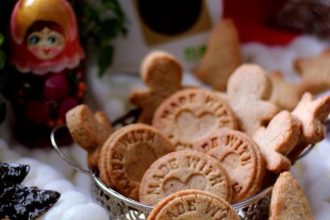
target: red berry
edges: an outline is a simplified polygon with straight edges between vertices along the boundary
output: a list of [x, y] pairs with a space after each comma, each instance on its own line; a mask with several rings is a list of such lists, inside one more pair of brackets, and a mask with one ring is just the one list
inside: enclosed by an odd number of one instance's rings
[[45, 102], [39, 101], [35, 101], [33, 100], [29, 102], [27, 106], [26, 115], [27, 119], [34, 123], [39, 123], [37, 124], [43, 123], [47, 123], [47, 122], [50, 118], [50, 113], [48, 104]]
[[56, 100], [66, 96], [68, 92], [68, 87], [69, 87], [67, 79], [65, 75], [61, 73], [57, 73], [59, 74], [54, 74], [49, 77], [49, 78], [45, 80], [44, 87], [44, 94], [46, 99], [51, 100]]
[[64, 119], [67, 112], [68, 111], [79, 104], [79, 100], [76, 97], [70, 96], [66, 98], [60, 103], [59, 102], [58, 114], [60, 119]]

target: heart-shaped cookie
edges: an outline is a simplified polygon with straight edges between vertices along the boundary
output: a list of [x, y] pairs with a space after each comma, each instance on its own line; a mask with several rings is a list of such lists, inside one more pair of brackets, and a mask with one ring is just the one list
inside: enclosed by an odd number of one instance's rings
[[232, 197], [231, 184], [228, 174], [218, 160], [204, 153], [190, 150], [183, 150], [170, 153], [156, 160], [145, 173], [141, 181], [139, 194], [140, 202], [150, 205], [154, 205], [167, 196], [178, 191], [185, 189], [197, 189], [207, 191], [221, 197], [225, 200], [230, 202]]

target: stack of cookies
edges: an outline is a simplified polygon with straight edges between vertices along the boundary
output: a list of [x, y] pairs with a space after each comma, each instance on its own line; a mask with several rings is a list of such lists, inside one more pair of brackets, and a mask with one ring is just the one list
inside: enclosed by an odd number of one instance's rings
[[324, 123], [330, 112], [330, 96], [314, 99], [311, 94], [305, 93], [293, 111], [283, 110], [271, 101], [272, 91], [272, 83], [265, 70], [254, 64], [242, 64], [230, 76], [224, 92], [181, 85], [182, 69], [176, 58], [165, 52], [152, 52], [143, 61], [141, 71], [142, 79], [148, 88], [142, 91], [134, 91], [130, 100], [142, 110], [137, 123], [125, 126], [114, 131], [111, 127], [111, 123], [104, 113], [94, 113], [85, 105], [80, 105], [67, 113], [67, 125], [75, 141], [88, 152], [88, 161], [91, 169], [96, 171], [107, 186], [132, 199], [155, 207], [148, 219], [240, 219], [229, 204], [236, 203], [253, 196], [276, 179], [270, 209], [270, 219], [312, 219], [311, 211], [300, 187], [288, 171], [297, 158], [307, 147], [320, 141], [326, 136]]

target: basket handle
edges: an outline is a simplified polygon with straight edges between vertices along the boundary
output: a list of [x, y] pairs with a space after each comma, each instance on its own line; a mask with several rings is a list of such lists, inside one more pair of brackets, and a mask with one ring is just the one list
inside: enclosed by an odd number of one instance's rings
[[91, 170], [82, 168], [79, 164], [74, 161], [70, 159], [61, 151], [56, 142], [56, 140], [55, 135], [57, 131], [61, 129], [66, 127], [66, 125], [61, 125], [56, 127], [51, 131], [50, 138], [53, 149], [54, 148], [61, 158], [62, 158], [70, 165], [75, 169], [83, 173], [93, 176], [94, 174]]

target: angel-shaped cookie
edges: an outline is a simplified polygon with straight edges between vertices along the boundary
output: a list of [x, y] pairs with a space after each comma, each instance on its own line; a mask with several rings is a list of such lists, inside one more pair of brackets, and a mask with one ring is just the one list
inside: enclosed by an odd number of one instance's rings
[[330, 112], [330, 96], [326, 96], [318, 98], [314, 100], [313, 96], [309, 93], [305, 93], [299, 103], [296, 107], [291, 113], [300, 120], [302, 124], [300, 138], [298, 143], [294, 150], [288, 156], [293, 162], [297, 157], [307, 146], [311, 144], [315, 144], [324, 139], [326, 135], [326, 131], [325, 122]]
[[139, 122], [144, 123], [150, 124], [151, 123], [154, 112], [161, 102], [175, 92], [181, 89], [182, 72], [182, 68], [180, 64], [175, 57], [165, 52], [161, 51], [155, 51], [147, 55], [143, 61], [140, 72], [142, 79], [148, 88], [148, 89], [140, 91], [134, 91], [131, 95], [131, 103], [141, 108], [142, 112], [138, 120]]

